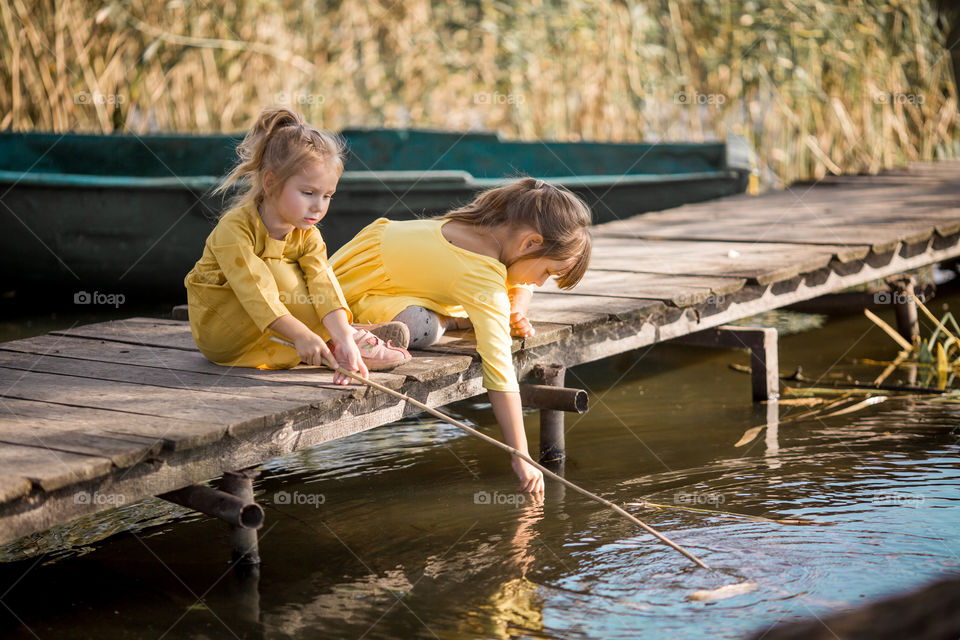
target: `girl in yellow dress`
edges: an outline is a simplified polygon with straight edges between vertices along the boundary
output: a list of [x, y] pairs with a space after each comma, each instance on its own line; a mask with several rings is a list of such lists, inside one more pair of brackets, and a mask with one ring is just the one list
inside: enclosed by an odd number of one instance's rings
[[[348, 304], [359, 322], [403, 321], [410, 329], [410, 348], [420, 348], [435, 343], [447, 328], [473, 326], [483, 370], [483, 382], [507, 443], [527, 454], [517, 377], [513, 366], [511, 334], [521, 337], [534, 335], [526, 314], [530, 298], [530, 285], [540, 286], [550, 277], [556, 277], [561, 289], [576, 286], [587, 269], [592, 245], [589, 231], [590, 209], [572, 192], [532, 178], [524, 178], [505, 186], [483, 192], [470, 204], [437, 218], [403, 221], [377, 219], [331, 257], [331, 264]], [[543, 473], [515, 456], [512, 465], [521, 481], [521, 491], [543, 494]]]
[[[396, 324], [377, 327], [352, 327], [351, 312], [333, 272], [326, 260], [326, 246], [316, 225], [326, 214], [343, 169], [344, 141], [308, 125], [298, 113], [282, 108], [266, 108], [237, 149], [241, 160], [218, 189], [221, 193], [237, 181], [245, 186], [207, 239], [202, 257], [185, 278], [192, 334], [200, 351], [210, 360], [221, 365], [275, 369], [292, 367], [302, 362], [315, 365], [340, 366], [368, 377], [368, 369], [381, 370], [409, 360], [409, 353], [371, 333], [370, 329], [405, 340], [405, 328]], [[294, 347], [286, 347], [269, 339], [278, 335], [294, 342]], [[348, 385], [349, 377], [335, 373], [334, 382]]]

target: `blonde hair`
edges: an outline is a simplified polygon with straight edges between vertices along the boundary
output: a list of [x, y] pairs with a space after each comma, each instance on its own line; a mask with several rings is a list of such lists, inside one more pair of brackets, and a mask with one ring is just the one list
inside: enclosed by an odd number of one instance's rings
[[570, 289], [580, 281], [588, 268], [592, 247], [592, 239], [589, 229], [591, 222], [591, 212], [588, 206], [577, 196], [565, 188], [527, 177], [507, 185], [482, 192], [471, 203], [447, 213], [440, 217], [489, 228], [505, 224], [530, 227], [543, 237], [543, 244], [537, 251], [527, 254], [524, 258], [544, 257], [561, 261], [576, 260], [569, 270], [557, 276], [557, 285], [563, 289]]
[[[251, 202], [259, 205], [265, 196], [279, 193], [287, 179], [302, 169], [309, 162], [327, 162], [341, 176], [344, 167], [345, 141], [340, 136], [314, 128], [297, 112], [283, 107], [267, 107], [261, 111], [254, 125], [237, 147], [238, 163], [215, 190], [214, 194], [224, 193], [235, 183], [242, 185], [239, 193], [231, 199], [227, 210], [239, 207]], [[269, 171], [276, 179], [269, 193], [264, 185], [264, 177]]]

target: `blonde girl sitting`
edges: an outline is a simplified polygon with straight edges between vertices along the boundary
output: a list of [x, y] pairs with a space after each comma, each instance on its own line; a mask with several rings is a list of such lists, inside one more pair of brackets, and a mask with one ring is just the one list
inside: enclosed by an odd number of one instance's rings
[[[409, 360], [406, 328], [397, 323], [376, 327], [352, 327], [351, 312], [326, 257], [326, 247], [316, 224], [325, 217], [343, 169], [344, 144], [339, 138], [309, 126], [298, 113], [282, 108], [265, 108], [238, 148], [240, 161], [217, 190], [221, 193], [238, 181], [244, 187], [206, 240], [203, 255], [186, 277], [191, 329], [198, 348], [212, 362], [223, 365], [272, 369], [290, 368], [302, 362], [314, 365], [342, 366], [367, 378], [369, 370], [387, 369]], [[269, 339], [277, 335], [291, 340], [296, 348], [284, 346]], [[349, 384], [349, 377], [334, 373], [334, 383]], [[398, 348], [377, 336], [394, 338], [402, 344]]]
[[[576, 286], [587, 269], [592, 245], [589, 231], [590, 209], [572, 192], [526, 177], [505, 186], [485, 191], [469, 204], [437, 218], [403, 221], [377, 219], [331, 257], [331, 264], [353, 312], [361, 322], [401, 321], [409, 326], [411, 348], [421, 348], [437, 342], [447, 328], [473, 326], [482, 363], [483, 381], [506, 443], [527, 454], [517, 376], [513, 367], [511, 335], [528, 336], [534, 332], [526, 316], [530, 295], [527, 285], [541, 286], [549, 277], [556, 277], [561, 289]], [[511, 465], [521, 481], [521, 491], [543, 494], [543, 477], [540, 471], [515, 456]]]

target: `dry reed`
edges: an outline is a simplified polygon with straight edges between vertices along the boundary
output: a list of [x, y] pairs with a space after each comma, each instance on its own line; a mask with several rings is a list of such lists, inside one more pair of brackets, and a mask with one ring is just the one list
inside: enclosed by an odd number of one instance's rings
[[695, 0], [597, 1], [541, 0], [513, 4], [491, 0], [449, 3], [426, 0], [385, 0], [367, 3], [323, 0], [236, 2], [48, 0], [0, 0], [0, 129], [37, 130], [213, 132], [242, 130], [263, 105], [285, 103], [304, 112], [315, 124], [334, 129], [352, 125], [497, 130], [512, 138], [615, 141], [704, 140], [739, 133], [750, 138], [773, 182], [816, 179], [830, 172], [873, 172], [908, 161], [959, 156], [957, 95], [944, 36], [931, 0], [913, 2], [786, 0], [768, 8], [755, 1]]

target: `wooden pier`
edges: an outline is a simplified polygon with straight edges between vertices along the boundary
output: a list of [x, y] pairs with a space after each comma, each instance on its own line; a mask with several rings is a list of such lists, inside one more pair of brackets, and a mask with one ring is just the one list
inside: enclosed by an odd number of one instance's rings
[[[334, 387], [329, 371], [304, 366], [283, 372], [234, 369], [211, 365], [195, 348], [187, 322], [134, 318], [57, 331], [0, 345], [0, 543], [121, 504], [184, 489], [253, 466], [277, 456], [395, 421], [412, 411], [392, 397], [360, 386]], [[737, 196], [641, 216], [596, 227], [593, 265], [581, 285], [569, 294], [548, 286], [534, 296], [531, 315], [538, 333], [533, 338], [513, 343], [518, 371], [525, 380], [542, 364], [569, 367], [679, 337], [702, 345], [751, 347], [755, 360], [754, 398], [776, 395], [776, 336], [771, 331], [737, 332], [721, 327], [729, 322], [856, 285], [960, 256], [960, 163], [921, 164], [875, 177], [840, 177], [759, 197]], [[484, 393], [471, 332], [448, 334], [438, 346], [416, 353], [412, 362], [389, 373], [373, 374], [372, 379], [435, 407]], [[216, 508], [239, 514], [243, 507], [228, 500]], [[562, 369], [554, 370], [552, 384], [562, 384]], [[241, 483], [230, 495], [245, 494]]]

